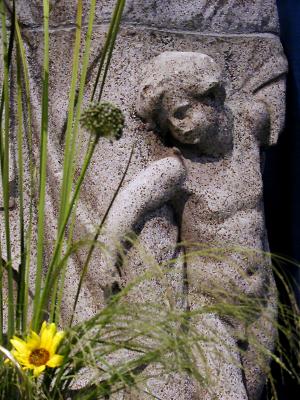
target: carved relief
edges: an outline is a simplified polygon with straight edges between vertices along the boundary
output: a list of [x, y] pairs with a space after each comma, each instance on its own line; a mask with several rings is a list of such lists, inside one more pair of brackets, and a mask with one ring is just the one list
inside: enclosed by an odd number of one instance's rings
[[[104, 92], [105, 98], [119, 105], [126, 113], [127, 125], [123, 138], [115, 145], [103, 142], [96, 150], [95, 161], [88, 175], [79, 206], [76, 226], [79, 236], [86, 236], [103, 215], [125, 167], [131, 147], [135, 142], [136, 150], [123, 191], [119, 195], [108, 220], [108, 236], [119, 240], [133, 229], [156, 258], [163, 261], [173, 256], [177, 241], [204, 242], [209, 245], [229, 246], [233, 244], [263, 250], [268, 249], [263, 216], [261, 171], [261, 149], [276, 142], [284, 122], [284, 79], [286, 63], [278, 37], [264, 32], [278, 32], [275, 0], [230, 1], [128, 0], [123, 24], [113, 57], [113, 63]], [[240, 326], [236, 321], [222, 320], [216, 315], [206, 315], [199, 323], [199, 332], [205, 325], [217, 331], [232, 350], [231, 358], [236, 361], [235, 366], [213, 357], [210, 348], [205, 349], [217, 382], [215, 393], [222, 400], [259, 399], [265, 378], [257, 363], [257, 355], [251, 345], [243, 343], [244, 352], [240, 351], [237, 331], [245, 335], [251, 330], [263, 345], [272, 350], [275, 333], [266, 321], [276, 310], [273, 279], [269, 266], [269, 259], [244, 259], [235, 254], [236, 268], [225, 262], [208, 259], [190, 261], [183, 274], [183, 265], [178, 267], [177, 281], [169, 285], [188, 296], [185, 303], [192, 308], [213, 302], [211, 288], [221, 285], [229, 294], [233, 286], [247, 296], [262, 295], [266, 299], [265, 314], [249, 318], [249, 326]], [[56, 214], [61, 165], [62, 133], [67, 111], [71, 67], [76, 1], [52, 0], [50, 23], [53, 28], [51, 39], [49, 170], [50, 189], [47, 200], [47, 212], [49, 241], [56, 225]], [[112, 252], [108, 271], [101, 264], [101, 256], [96, 256], [91, 265], [78, 309], [79, 320], [93, 315], [104, 303], [101, 287], [117, 282], [120, 286], [139, 274], [140, 270], [133, 251], [129, 255], [129, 263], [120, 276], [115, 267], [118, 253], [112, 240], [108, 244]], [[34, 112], [35, 148], [39, 151], [38, 139], [40, 111], [40, 98], [37, 89], [40, 79], [43, 44], [42, 35], [41, 0], [17, 2], [26, 35]], [[209, 393], [193, 386], [190, 381], [149, 383], [154, 394], [165, 400], [211, 400]], [[91, 66], [95, 65], [105, 38], [106, 27], [100, 24], [109, 17], [114, 0], [99, 1], [93, 40]], [[64, 320], [68, 319], [84, 259], [79, 256], [70, 261], [62, 313]], [[160, 301], [163, 289], [159, 282], [151, 282], [142, 295], [144, 299]], [[181, 288], [187, 275], [188, 293]], [[143, 400], [149, 400], [144, 393], [135, 396]], [[244, 374], [237, 366], [240, 362], [244, 365]], [[226, 353], [226, 348], [221, 346], [220, 351]], [[186, 251], [194, 249], [187, 245]]]
[[[269, 135], [278, 136], [284, 110], [279, 111], [277, 106], [270, 107], [264, 90], [272, 91], [279, 87], [284, 90], [284, 74], [280, 71], [277, 78], [256, 89], [252, 95], [240, 93], [240, 97], [226, 98], [226, 90], [222, 77], [222, 70], [212, 58], [201, 52], [164, 52], [151, 60], [144, 68], [136, 106], [138, 114], [144, 121], [149, 131], [154, 130], [161, 140], [161, 155], [165, 151], [166, 156], [152, 163], [126, 186], [114, 205], [108, 224], [108, 236], [118, 241], [135, 228], [143, 216], [168, 202], [172, 207], [180, 226], [180, 240], [185, 243], [186, 251], [193, 251], [193, 243], [203, 243], [213, 246], [240, 246], [266, 251], [267, 245], [264, 222], [262, 199], [261, 148], [270, 142]], [[276, 301], [274, 295], [274, 282], [268, 257], [262, 254], [258, 257], [240, 257], [232, 252], [237, 262], [234, 267], [227, 261], [220, 261], [207, 257], [187, 261], [188, 307], [192, 310], [214, 302], [214, 287], [224, 288], [229, 293], [239, 291], [250, 298], [254, 296], [264, 297], [266, 302], [265, 310], [267, 318], [261, 314], [249, 319], [249, 326], [242, 326], [236, 321], [223, 319], [216, 315], [205, 315], [199, 320], [198, 331], [204, 333], [211, 329], [218, 332], [224, 340], [224, 347], [218, 350], [232, 359], [230, 363], [211, 355], [212, 349], [208, 346], [204, 351], [217, 384], [214, 393], [221, 399], [257, 399], [260, 395], [265, 377], [256, 364], [255, 356], [247, 341], [243, 345], [248, 349], [240, 354], [238, 337], [242, 332], [247, 338], [247, 331], [258, 324], [257, 340], [263, 342], [262, 331], [268, 332], [267, 347], [272, 350], [275, 334], [270, 321], [276, 314]], [[211, 395], [200, 387], [195, 398], [212, 399]], [[111, 245], [112, 263], [116, 262], [117, 252]], [[240, 363], [244, 366], [245, 372], [236, 366]], [[173, 147], [174, 154], [170, 157], [169, 147]], [[199, 369], [204, 368], [203, 364], [199, 359]]]

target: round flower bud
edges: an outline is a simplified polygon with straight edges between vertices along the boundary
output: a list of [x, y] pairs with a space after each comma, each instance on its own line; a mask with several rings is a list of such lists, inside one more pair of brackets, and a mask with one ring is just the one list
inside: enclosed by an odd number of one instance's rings
[[122, 111], [116, 106], [109, 102], [101, 102], [99, 103], [91, 103], [82, 113], [80, 121], [83, 128], [87, 130], [91, 133], [97, 136], [97, 138], [104, 137], [112, 139], [113, 138], [120, 139], [124, 125], [124, 117]]

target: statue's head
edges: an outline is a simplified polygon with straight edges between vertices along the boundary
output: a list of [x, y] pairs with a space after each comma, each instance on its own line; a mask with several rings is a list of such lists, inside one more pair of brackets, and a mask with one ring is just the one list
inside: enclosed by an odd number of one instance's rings
[[224, 103], [226, 95], [222, 79], [222, 72], [217, 63], [210, 57], [202, 53], [190, 52], [164, 52], [150, 61], [142, 73], [143, 79], [140, 87], [137, 108], [138, 115], [164, 135], [168, 134], [178, 144], [196, 146], [200, 152], [205, 154], [224, 153], [231, 145], [230, 129], [228, 127], [228, 115]]

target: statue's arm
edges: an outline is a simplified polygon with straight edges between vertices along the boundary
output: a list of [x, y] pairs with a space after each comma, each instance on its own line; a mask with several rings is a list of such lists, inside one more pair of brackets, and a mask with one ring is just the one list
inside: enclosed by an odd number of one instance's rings
[[108, 217], [105, 232], [105, 238], [108, 254], [106, 265], [106, 273], [109, 281], [111, 277], [115, 280], [117, 273], [115, 266], [118, 258], [118, 249], [124, 238], [133, 231], [138, 222], [148, 213], [160, 207], [171, 199], [180, 189], [186, 177], [186, 169], [180, 155], [176, 153], [173, 155], [151, 163], [148, 167], [139, 173], [120, 193], [117, 197]]

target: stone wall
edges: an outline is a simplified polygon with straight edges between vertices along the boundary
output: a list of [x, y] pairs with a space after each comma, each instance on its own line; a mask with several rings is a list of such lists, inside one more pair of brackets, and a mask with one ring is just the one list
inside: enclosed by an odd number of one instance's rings
[[[97, 253], [90, 268], [78, 310], [77, 320], [94, 314], [106, 301], [104, 289], [116, 282], [120, 287], [150, 267], [136, 247], [130, 248], [120, 274], [114, 272], [117, 251], [111, 238], [119, 240], [132, 230], [136, 232], [141, 246], [159, 263], [194, 248], [187, 243], [185, 250], [177, 247], [178, 242], [201, 242], [208, 245], [239, 246], [268, 251], [262, 200], [261, 154], [264, 147], [275, 144], [284, 123], [284, 105], [286, 62], [278, 36], [278, 25], [275, 0], [159, 0], [128, 0], [103, 97], [121, 106], [127, 119], [122, 139], [116, 142], [100, 141], [84, 186], [76, 224], [78, 237], [90, 234], [103, 215], [126, 167], [131, 149], [135, 145], [133, 158], [121, 192], [107, 222], [107, 240], [111, 250], [110, 265]], [[132, 295], [132, 300], [166, 301], [166, 286], [173, 296], [178, 307], [196, 308], [212, 301], [208, 287], [220, 284], [229, 290], [232, 282], [245, 294], [250, 296], [265, 296], [266, 315], [276, 314], [274, 283], [268, 258], [245, 259], [231, 253], [239, 267], [238, 271], [225, 262], [216, 262], [210, 259], [175, 264], [164, 285], [159, 279], [152, 279], [139, 286]], [[50, 55], [49, 189], [47, 202], [49, 249], [56, 225], [58, 191], [61, 174], [63, 130], [66, 119], [71, 70], [76, 0], [52, 0]], [[257, 366], [255, 351], [248, 344], [247, 351], [240, 353], [234, 330], [251, 330], [266, 348], [272, 349], [275, 333], [261, 314], [246, 327], [236, 326], [234, 322], [223, 321], [215, 315], [208, 315], [199, 321], [199, 331], [210, 328], [218, 330], [228, 346], [234, 345], [236, 349], [232, 356], [236, 363], [216, 360], [207, 348], [209, 367], [215, 374], [214, 395], [221, 400], [259, 399], [265, 380], [264, 372]], [[39, 146], [40, 91], [43, 43], [42, 26], [42, 0], [23, 0], [17, 2], [24, 35], [30, 71], [34, 115], [35, 149]], [[174, 376], [167, 381], [150, 381], [149, 386], [155, 395], [166, 400], [212, 399], [213, 395], [200, 388], [188, 379]], [[88, 87], [85, 100], [89, 99], [95, 68], [104, 40], [113, 0], [98, 2]], [[72, 261], [67, 274], [66, 293], [62, 312], [64, 320], [68, 319], [85, 254], [79, 254]], [[132, 393], [123, 398], [148, 399], [146, 394], [139, 395]], [[88, 135], [82, 131], [82, 146], [87, 145]], [[236, 365], [240, 362], [244, 365], [244, 372]]]

